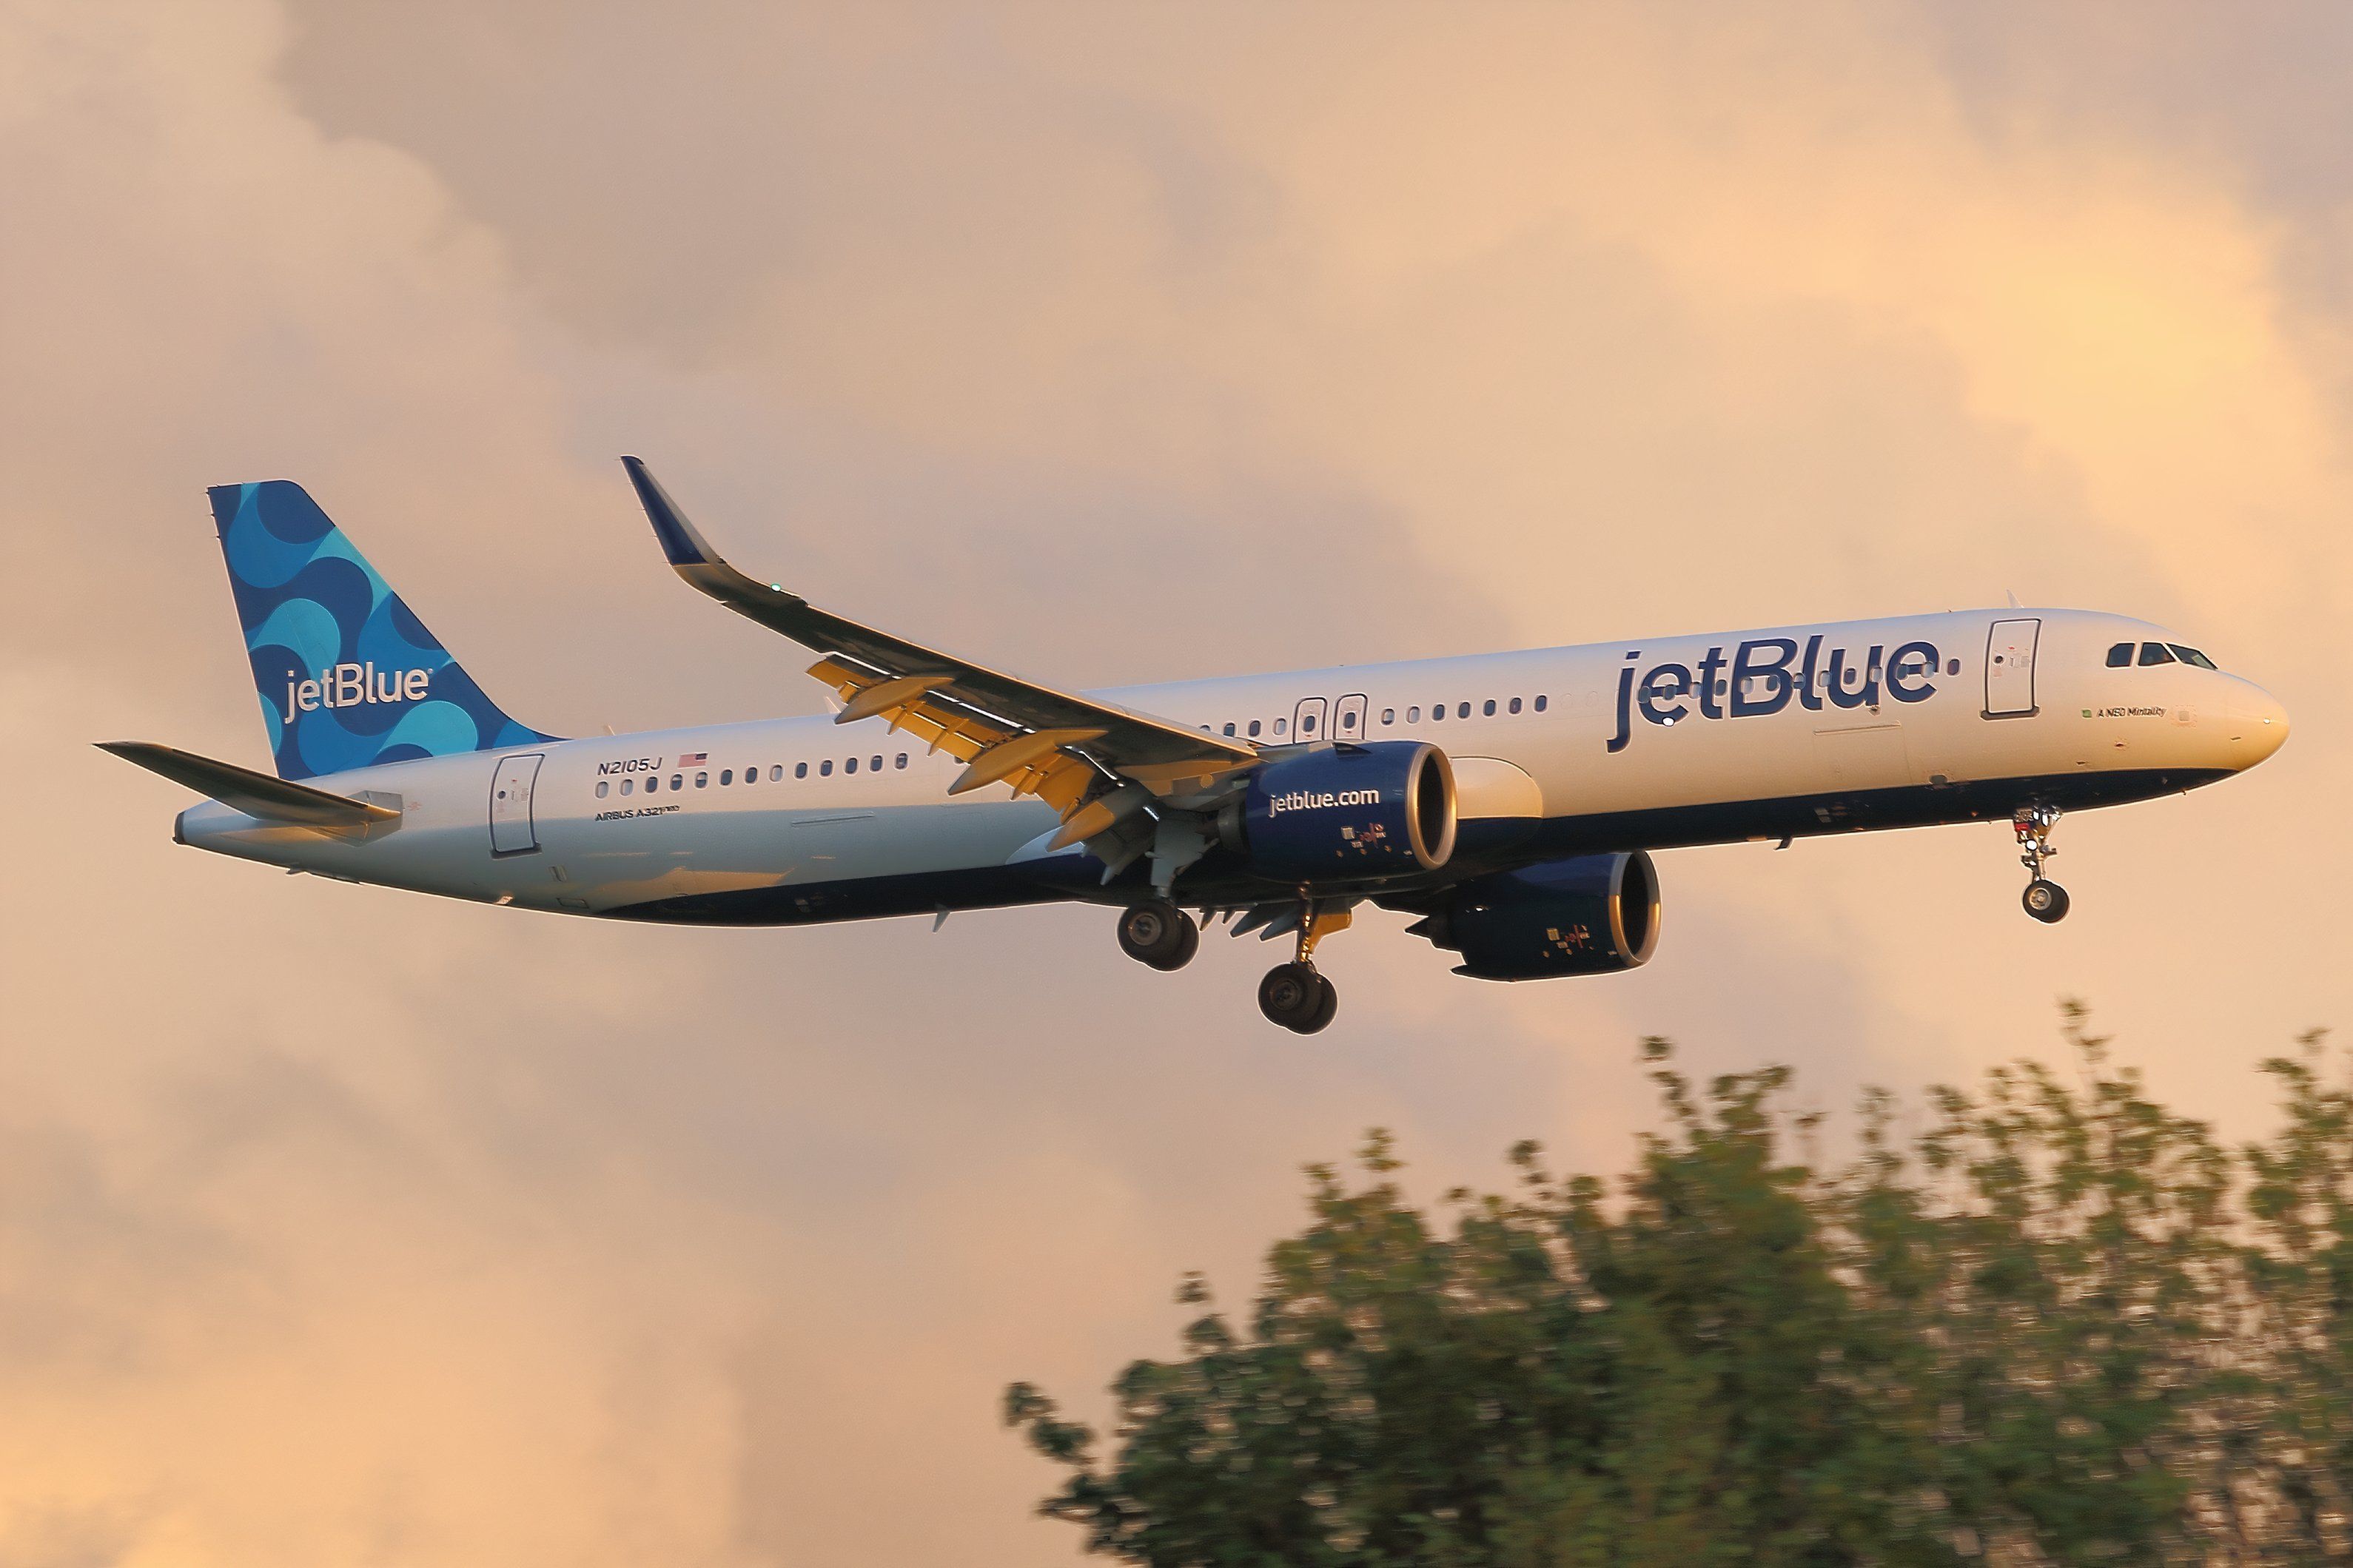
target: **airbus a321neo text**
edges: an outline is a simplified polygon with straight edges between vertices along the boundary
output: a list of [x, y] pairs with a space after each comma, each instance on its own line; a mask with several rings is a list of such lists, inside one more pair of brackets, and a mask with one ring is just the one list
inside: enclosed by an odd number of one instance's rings
[[2219, 781], [2273, 754], [2289, 729], [2279, 702], [2159, 626], [2105, 613], [2017, 608], [1679, 637], [1078, 692], [1040, 685], [834, 615], [727, 564], [635, 458], [623, 461], [671, 566], [719, 604], [820, 655], [808, 670], [834, 692], [833, 715], [564, 740], [513, 720], [466, 672], [298, 484], [278, 480], [209, 491], [275, 761], [274, 776], [144, 742], [106, 748], [210, 797], [177, 817], [176, 841], [301, 871], [522, 908], [640, 921], [777, 926], [1081, 900], [1115, 910], [1119, 944], [1143, 964], [1174, 971], [1195, 954], [1202, 918], [1293, 943], [1258, 991], [1266, 1016], [1301, 1033], [1324, 1027], [1337, 1004], [1313, 955], [1362, 902], [1417, 915], [1409, 930], [1461, 957], [1456, 973], [1504, 982], [1628, 970], [1650, 959], [1661, 929], [1653, 848], [1994, 819], [2013, 823], [2032, 918], [2058, 921], [2069, 899], [2043, 872], [2062, 811], [2134, 802]]

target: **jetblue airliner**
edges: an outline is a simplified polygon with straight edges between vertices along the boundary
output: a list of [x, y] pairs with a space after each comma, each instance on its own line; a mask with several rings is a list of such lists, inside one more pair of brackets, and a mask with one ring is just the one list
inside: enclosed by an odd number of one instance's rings
[[1619, 642], [1073, 693], [1032, 682], [838, 616], [728, 565], [635, 458], [623, 460], [670, 564], [712, 599], [820, 655], [809, 671], [832, 690], [833, 714], [567, 741], [514, 721], [480, 688], [300, 486], [281, 479], [209, 491], [276, 763], [274, 776], [145, 742], [105, 748], [211, 798], [178, 816], [175, 841], [308, 873], [549, 911], [637, 921], [731, 925], [795, 924], [1082, 900], [1112, 908], [1125, 952], [1166, 971], [1194, 956], [1202, 921], [1293, 942], [1258, 992], [1270, 1020], [1305, 1034], [1326, 1026], [1337, 1003], [1313, 954], [1364, 902], [1419, 916], [1409, 930], [1461, 958], [1456, 973], [1506, 982], [1630, 969], [1651, 957], [1661, 928], [1654, 848], [2008, 818], [2027, 871], [2026, 912], [2056, 922], [2069, 899], [2043, 872], [2062, 811], [2130, 803], [2215, 782], [2272, 755], [2289, 726], [2274, 698], [2156, 625], [2096, 612], [2015, 608]]

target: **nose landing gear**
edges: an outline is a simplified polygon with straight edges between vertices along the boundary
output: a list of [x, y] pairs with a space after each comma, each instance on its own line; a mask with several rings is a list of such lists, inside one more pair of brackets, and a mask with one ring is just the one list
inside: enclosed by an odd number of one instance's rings
[[2013, 815], [2013, 827], [2021, 850], [2021, 860], [2029, 871], [2031, 879], [2021, 897], [2022, 907], [2030, 916], [2043, 923], [2055, 923], [2066, 916], [2071, 903], [2065, 889], [2044, 876], [2044, 862], [2058, 851], [2049, 844], [2050, 834], [2062, 815], [2057, 807], [2042, 805], [2019, 808]]

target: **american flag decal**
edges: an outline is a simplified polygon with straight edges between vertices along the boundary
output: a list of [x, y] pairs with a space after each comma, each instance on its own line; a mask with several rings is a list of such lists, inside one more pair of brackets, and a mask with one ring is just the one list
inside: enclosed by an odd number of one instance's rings
[[707, 761], [707, 752], [682, 753], [677, 760], [675, 765], [682, 767], [703, 765]]

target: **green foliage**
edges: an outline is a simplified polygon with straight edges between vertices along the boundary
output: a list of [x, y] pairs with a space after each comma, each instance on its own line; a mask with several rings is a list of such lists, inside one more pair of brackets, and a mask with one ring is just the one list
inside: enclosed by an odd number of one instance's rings
[[1991, 1072], [1974, 1092], [1937, 1089], [1916, 1131], [1883, 1092], [1864, 1097], [1856, 1157], [1830, 1172], [1801, 1157], [1817, 1129], [1785, 1110], [1786, 1068], [1688, 1081], [1662, 1041], [1645, 1043], [1664, 1121], [1617, 1184], [1550, 1175], [1534, 1142], [1514, 1149], [1508, 1194], [1452, 1194], [1440, 1220], [1406, 1200], [1390, 1137], [1372, 1133], [1353, 1180], [1311, 1166], [1308, 1227], [1273, 1247], [1250, 1321], [1238, 1329], [1189, 1276], [1177, 1300], [1200, 1309], [1175, 1361], [1134, 1363], [1116, 1382], [1115, 1453], [1029, 1384], [1008, 1390], [1004, 1416], [1067, 1476], [1042, 1510], [1082, 1526], [1092, 1550], [1142, 1564], [1493, 1564], [1511, 1568], [1710, 1568], [1710, 1564], [2333, 1563], [2353, 1555], [2353, 1085], [2324, 1083], [2318, 1037], [2268, 1068], [2283, 1091], [2280, 1131], [2233, 1154], [2201, 1123], [2158, 1106], [2071, 1008], [2072, 1079], [2029, 1061]]

